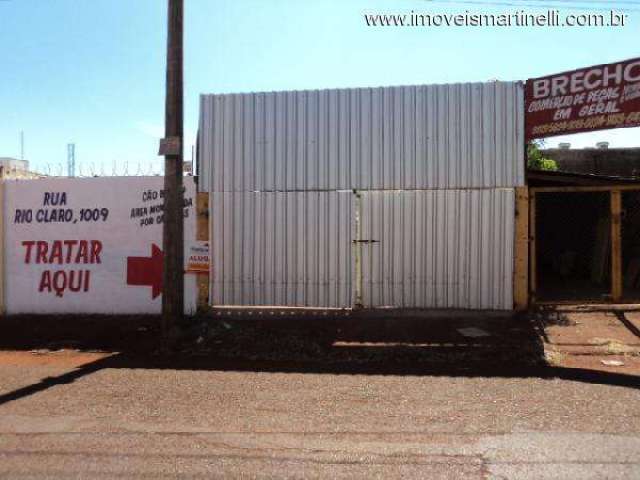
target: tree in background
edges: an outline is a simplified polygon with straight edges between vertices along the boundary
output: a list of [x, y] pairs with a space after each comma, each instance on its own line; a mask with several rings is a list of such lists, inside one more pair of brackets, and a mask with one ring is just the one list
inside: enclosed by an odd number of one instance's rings
[[527, 144], [527, 167], [531, 169], [549, 171], [557, 171], [558, 169], [557, 163], [551, 159], [545, 158], [540, 150], [541, 142], [532, 141]]

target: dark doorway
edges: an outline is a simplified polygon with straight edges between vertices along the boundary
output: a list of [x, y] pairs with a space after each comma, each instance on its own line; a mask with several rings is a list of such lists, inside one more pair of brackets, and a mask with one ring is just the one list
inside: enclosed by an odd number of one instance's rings
[[636, 301], [640, 300], [640, 191], [622, 191], [621, 231], [622, 255], [623, 297], [626, 301]]
[[540, 301], [587, 301], [602, 302], [611, 300], [611, 229], [610, 196], [609, 191], [599, 192], [554, 191], [554, 192], [537, 192], [535, 205], [536, 253], [536, 298]]

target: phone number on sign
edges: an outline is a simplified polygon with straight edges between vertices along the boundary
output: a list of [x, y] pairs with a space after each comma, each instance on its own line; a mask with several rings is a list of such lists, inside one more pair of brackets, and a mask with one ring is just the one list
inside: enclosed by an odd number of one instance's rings
[[601, 115], [593, 117], [545, 124], [534, 127], [531, 132], [535, 135], [541, 135], [560, 132], [570, 130], [599, 128], [605, 126], [611, 128], [626, 126], [633, 126], [640, 123], [640, 112], [632, 112], [628, 114], [623, 114]]

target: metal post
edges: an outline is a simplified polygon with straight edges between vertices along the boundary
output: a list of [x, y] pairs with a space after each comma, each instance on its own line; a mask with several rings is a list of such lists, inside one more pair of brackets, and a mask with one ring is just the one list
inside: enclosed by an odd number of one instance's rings
[[76, 166], [75, 157], [75, 143], [67, 144], [67, 173], [69, 177], [75, 177], [75, 164]]
[[5, 277], [6, 279], [5, 270], [5, 249], [4, 240], [5, 236], [4, 219], [4, 207], [5, 195], [3, 173], [3, 168], [0, 166], [0, 315], [4, 315], [6, 310], [5, 295]]
[[516, 202], [515, 234], [514, 257], [514, 306], [515, 310], [520, 311], [526, 310], [528, 306], [529, 294], [528, 276], [529, 268], [529, 246], [530, 242], [529, 233], [529, 198], [528, 187], [524, 186], [515, 188]]
[[618, 190], [612, 190], [610, 194], [611, 222], [611, 294], [613, 303], [620, 303], [623, 291], [622, 278], [622, 259], [621, 236], [621, 212], [622, 208], [621, 201], [621, 192]]
[[530, 303], [535, 303], [537, 299], [536, 297], [537, 293], [537, 260], [536, 256], [537, 254], [536, 249], [537, 245], [536, 226], [536, 199], [537, 199], [535, 191], [530, 192], [529, 201], [529, 233], [530, 237], [529, 252], [529, 270], [530, 276], [529, 280], [530, 284], [529, 299]]
[[163, 263], [162, 328], [165, 338], [171, 326], [184, 314], [184, 257], [183, 212], [184, 205], [183, 196], [183, 0], [168, 0], [168, 20], [165, 125], [165, 138], [161, 141], [160, 154], [165, 156], [163, 247], [164, 256]]
[[356, 190], [354, 190], [355, 200], [355, 239], [352, 244], [354, 250], [355, 268], [355, 299], [354, 308], [358, 309], [363, 307], [362, 286], [363, 282], [362, 273], [362, 238], [361, 225], [362, 203], [362, 195]]

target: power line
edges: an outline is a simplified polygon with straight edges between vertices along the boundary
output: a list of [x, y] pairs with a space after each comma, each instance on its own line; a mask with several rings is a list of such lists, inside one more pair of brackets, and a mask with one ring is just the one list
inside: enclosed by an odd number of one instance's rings
[[589, 9], [608, 10], [619, 9], [623, 10], [628, 9], [627, 5], [634, 7], [640, 7], [640, 1], [634, 0], [626, 0], [611, 2], [596, 0], [592, 2], [585, 0], [575, 1], [577, 0], [510, 0], [513, 2], [524, 3], [528, 3], [532, 6], [541, 4], [546, 6], [567, 8], [574, 9]]
[[[617, 4], [622, 5], [626, 4], [633, 5], [640, 5], [640, 1], [636, 0], [618, 0], [614, 1], [596, 0], [591, 1], [589, 0], [547, 0], [553, 3], [571, 3], [583, 5], [600, 4], [611, 5], [616, 6]], [[531, 0], [534, 1], [543, 1], [541, 0]], [[522, 1], [518, 0], [516, 1]]]
[[[568, 6], [568, 1], [561, 4], [548, 2], [557, 2], [560, 0], [540, 0], [546, 3], [532, 3], [538, 0], [524, 0], [520, 3], [513, 3], [519, 0], [501, 1], [494, 0], [490, 1], [458, 0], [423, 0], [426, 2], [434, 4], [451, 4], [481, 6], [502, 6], [522, 8], [553, 9], [563, 9], [585, 11], [611, 11], [613, 6], [606, 7], [594, 5], [579, 5], [583, 2], [571, 2], [572, 4]], [[629, 2], [629, 5], [638, 6], [639, 8], [631, 8], [621, 5], [617, 8], [621, 11], [632, 12], [639, 12], [640, 10], [640, 3], [635, 3]], [[605, 2], [598, 2], [599, 5], [605, 4]], [[619, 4], [624, 2], [615, 2]]]
[[623, 5], [640, 6], [640, 1], [636, 0], [622, 0], [610, 2], [602, 0], [596, 0], [591, 2], [587, 0], [523, 0], [497, 1], [496, 0], [490, 1], [458, 0], [424, 0], [431, 3], [466, 3], [490, 5], [498, 3], [499, 4], [509, 3], [510, 4], [525, 4], [525, 6], [537, 6], [539, 5], [547, 7], [552, 6], [555, 4], [561, 4], [566, 7], [583, 8], [589, 8], [607, 6], [610, 8]]
[[565, 3], [573, 4], [581, 6], [586, 5], [597, 5], [602, 4], [606, 5], [617, 4], [621, 4], [640, 5], [640, 0], [618, 0], [614, 1], [596, 0], [591, 1], [587, 0], [511, 0], [518, 2], [536, 2], [559, 3]]

